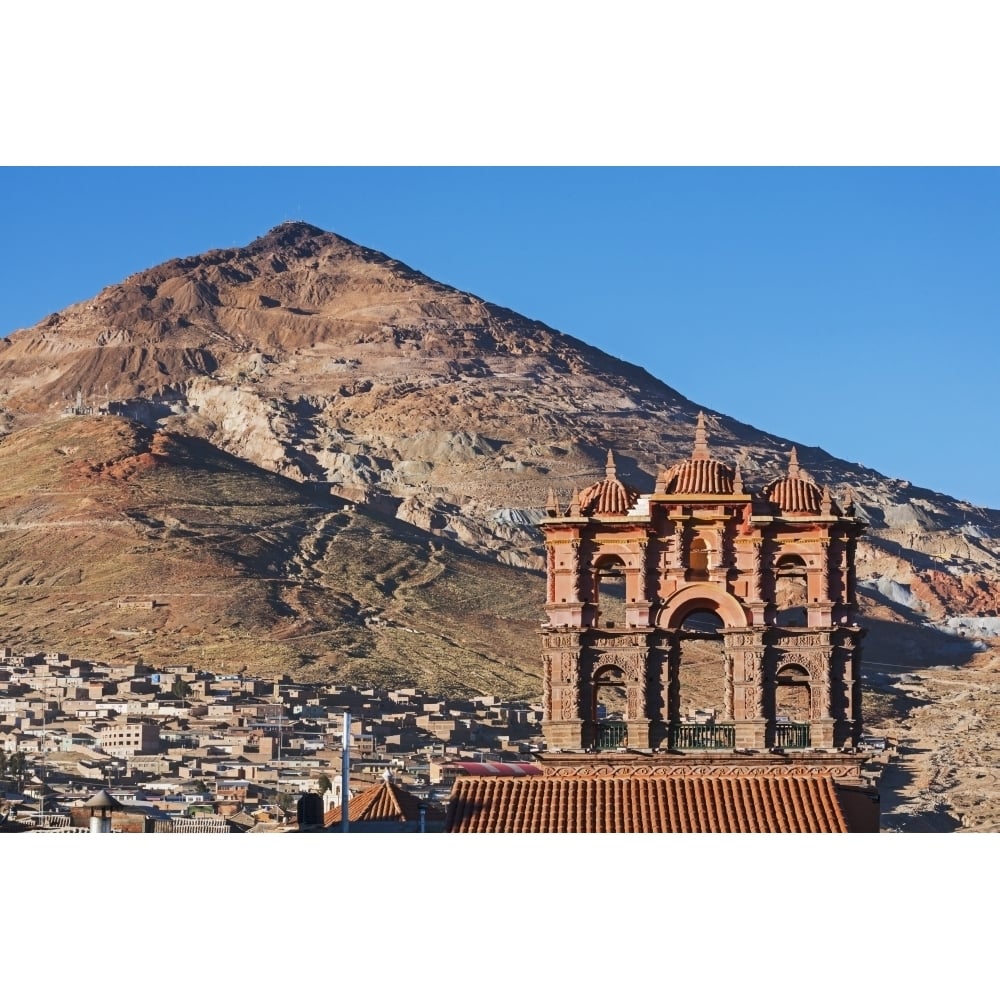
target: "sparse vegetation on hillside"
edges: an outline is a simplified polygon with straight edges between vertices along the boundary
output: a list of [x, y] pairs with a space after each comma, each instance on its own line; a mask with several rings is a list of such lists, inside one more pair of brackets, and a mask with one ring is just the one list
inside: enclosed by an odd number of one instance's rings
[[256, 673], [368, 683], [414, 684], [443, 693], [496, 693], [536, 697], [541, 685], [535, 636], [542, 587], [534, 574], [496, 564], [409, 525], [380, 517], [223, 453], [202, 441], [156, 433], [121, 418], [69, 418], [15, 433], [0, 443], [0, 596], [6, 640], [22, 648], [65, 648], [78, 655], [113, 661], [145, 657], [149, 662], [244, 667]]

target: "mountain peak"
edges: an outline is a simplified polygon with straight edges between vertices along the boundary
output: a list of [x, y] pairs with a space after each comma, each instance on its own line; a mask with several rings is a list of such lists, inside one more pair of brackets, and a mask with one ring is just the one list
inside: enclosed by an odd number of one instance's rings
[[327, 235], [326, 231], [309, 223], [299, 220], [290, 220], [279, 224], [268, 231], [264, 238], [278, 240], [284, 243], [296, 242], [302, 239]]
[[245, 248], [246, 252], [257, 253], [292, 248], [313, 249], [308, 245], [317, 240], [341, 242], [351, 246], [351, 241], [301, 220], [289, 220], [275, 226], [262, 236], [256, 239]]

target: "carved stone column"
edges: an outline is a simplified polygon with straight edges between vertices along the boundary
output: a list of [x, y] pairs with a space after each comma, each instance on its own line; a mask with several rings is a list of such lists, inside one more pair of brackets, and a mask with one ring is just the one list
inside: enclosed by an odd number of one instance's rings
[[626, 672], [627, 682], [628, 710], [627, 727], [629, 747], [639, 749], [651, 749], [651, 725], [647, 707], [647, 673], [644, 651], [633, 653], [634, 662]]
[[735, 730], [736, 748], [741, 749], [764, 749], [766, 738], [766, 721], [764, 715], [764, 660], [763, 629], [726, 630], [725, 637], [728, 664], [730, 657], [732, 664], [732, 717]]
[[810, 681], [812, 709], [812, 718], [810, 722], [810, 745], [815, 748], [832, 748], [835, 744], [835, 722], [831, 712], [831, 675], [833, 668], [831, 651], [827, 649], [813, 652], [810, 667]]
[[543, 635], [543, 666], [547, 681], [543, 688], [547, 699], [543, 716], [543, 734], [549, 749], [582, 749], [588, 744], [588, 735], [580, 709], [588, 686], [581, 678], [580, 663], [580, 636], [576, 631]]

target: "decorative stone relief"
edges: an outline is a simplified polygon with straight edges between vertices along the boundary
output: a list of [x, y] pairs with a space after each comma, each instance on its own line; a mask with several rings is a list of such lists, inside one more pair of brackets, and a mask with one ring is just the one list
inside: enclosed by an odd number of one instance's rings
[[574, 689], [566, 688], [561, 692], [560, 699], [560, 719], [565, 721], [579, 719], [579, 707], [578, 694]]
[[824, 763], [810, 764], [749, 764], [745, 766], [712, 762], [673, 765], [665, 764], [561, 764], [547, 766], [547, 772], [554, 776], [637, 776], [644, 775], [660, 777], [689, 776], [786, 776], [829, 775], [834, 778], [846, 779], [857, 778], [860, 773], [860, 765], [853, 763], [840, 765]]
[[745, 685], [743, 693], [744, 711], [744, 719], [751, 719], [759, 718], [763, 715], [762, 696], [762, 676], [763, 650], [745, 650], [742, 656], [742, 669], [743, 681]]
[[627, 674], [632, 662], [632, 658], [617, 654], [602, 654], [593, 662], [593, 673], [596, 674], [599, 670], [609, 666], [617, 667]]
[[628, 719], [633, 720], [643, 718], [645, 714], [641, 704], [643, 693], [636, 684], [630, 684], [627, 689], [628, 703]]
[[816, 675], [816, 696], [814, 708], [814, 714], [816, 718], [831, 718], [831, 700], [830, 677], [828, 669], [819, 669]]
[[743, 678], [745, 683], [750, 684], [759, 684], [761, 679], [761, 670], [763, 659], [763, 650], [748, 650], [743, 653]]
[[570, 563], [571, 593], [572, 600], [577, 603], [582, 602], [581, 591], [580, 566], [580, 540], [573, 540], [570, 544]]
[[749, 632], [741, 633], [731, 633], [726, 636], [726, 642], [730, 645], [739, 647], [742, 646], [757, 645], [760, 637], [759, 633], [753, 633]]
[[823, 634], [807, 633], [802, 634], [779, 636], [774, 641], [774, 645], [780, 647], [811, 647], [829, 645], [829, 640], [828, 636]]
[[579, 643], [579, 636], [574, 633], [568, 633], [566, 634], [550, 634], [545, 636], [543, 641], [548, 648], [566, 647], [578, 647]]
[[561, 656], [561, 663], [560, 682], [567, 685], [576, 685], [579, 680], [579, 658], [577, 653], [565, 652]]

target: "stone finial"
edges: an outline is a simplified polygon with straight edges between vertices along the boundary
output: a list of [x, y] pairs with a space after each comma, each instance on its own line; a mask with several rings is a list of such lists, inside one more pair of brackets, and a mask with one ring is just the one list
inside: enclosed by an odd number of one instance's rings
[[558, 516], [559, 510], [558, 502], [554, 490], [550, 485], [546, 502], [546, 514], [551, 517]]
[[854, 517], [856, 513], [854, 489], [848, 485], [845, 499], [844, 512], [847, 517]]
[[797, 455], [797, 450], [795, 446], [792, 446], [789, 456], [788, 474], [788, 478], [800, 478], [800, 468]]
[[580, 517], [580, 502], [579, 491], [574, 484], [573, 492], [568, 510], [568, 516], [573, 517]]
[[828, 485], [824, 485], [822, 493], [821, 504], [821, 515], [826, 516], [831, 516], [833, 507], [832, 498]]
[[611, 480], [616, 478], [616, 467], [612, 451], [609, 447], [607, 454], [606, 471], [606, 479]]
[[744, 491], [744, 486], [741, 468], [737, 463], [735, 470], [733, 489], [733, 492], [737, 494], [742, 494]]
[[705, 421], [705, 415], [703, 411], [699, 411], [696, 427], [694, 446], [692, 454], [692, 459], [709, 459], [708, 442]]

